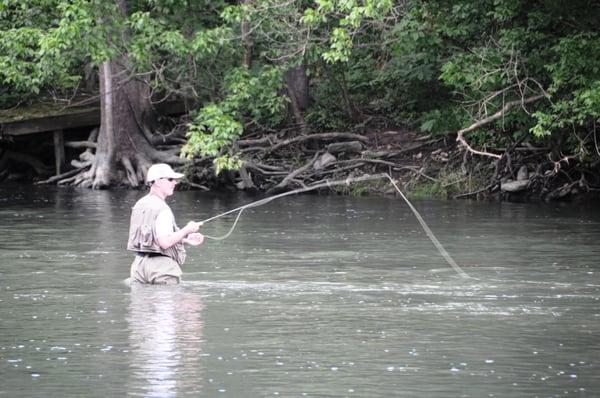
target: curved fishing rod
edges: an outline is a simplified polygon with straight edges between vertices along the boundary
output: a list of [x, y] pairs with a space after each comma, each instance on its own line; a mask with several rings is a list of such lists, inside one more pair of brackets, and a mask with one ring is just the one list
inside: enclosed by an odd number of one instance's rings
[[241, 216], [242, 212], [246, 209], [260, 206], [282, 197], [314, 190], [322, 188], [344, 185], [348, 186], [353, 183], [378, 179], [388, 179], [396, 190], [407, 204], [419, 222], [429, 238], [447, 262], [461, 277], [472, 278], [462, 270], [445, 249], [427, 225], [417, 210], [399, 188], [396, 183], [388, 173], [379, 173], [381, 174], [367, 175], [356, 177], [348, 178], [344, 180], [328, 181], [321, 183], [271, 196], [227, 211], [202, 221], [203, 224], [232, 213], [238, 212], [233, 224], [229, 231], [224, 235], [219, 237], [215, 237], [204, 235], [206, 238], [214, 240], [223, 240], [230, 236], [237, 224]]

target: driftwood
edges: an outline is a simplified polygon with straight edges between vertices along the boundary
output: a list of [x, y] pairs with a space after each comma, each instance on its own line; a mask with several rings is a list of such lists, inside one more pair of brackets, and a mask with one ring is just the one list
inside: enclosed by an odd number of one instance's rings
[[[390, 126], [381, 119], [374, 119], [376, 123], [358, 123], [352, 132], [303, 133], [296, 128], [277, 131], [252, 123], [251, 136], [234, 142], [228, 154], [243, 161], [241, 169], [215, 176], [212, 158], [196, 158], [191, 162], [188, 187], [206, 190], [229, 183], [241, 190], [254, 190], [270, 192], [289, 190], [302, 186], [311, 186], [325, 179], [337, 179], [379, 172], [391, 173], [410, 187], [423, 177], [442, 187], [453, 185], [449, 193], [465, 190], [473, 191], [452, 195], [456, 198], [471, 196], [486, 192], [499, 198], [524, 197], [535, 192], [539, 199], [551, 200], [564, 198], [579, 190], [593, 190], [600, 182], [593, 174], [600, 161], [585, 165], [590, 181], [576, 181], [580, 176], [581, 166], [573, 173], [573, 156], [560, 155], [562, 159], [549, 158], [547, 154], [553, 148], [532, 146], [525, 141], [527, 134], [507, 145], [479, 150], [469, 146], [467, 134], [498, 120], [518, 106], [523, 107], [545, 97], [544, 93], [506, 103], [499, 111], [484, 118], [457, 132], [456, 142], [466, 150], [460, 150], [447, 138], [433, 138]], [[87, 140], [63, 142], [65, 147], [83, 149], [78, 159], [70, 159], [70, 165], [76, 169], [63, 173], [45, 165], [51, 153], [42, 152], [43, 161], [12, 152], [0, 152], [0, 179], [9, 174], [13, 161], [28, 163], [44, 180], [36, 184], [57, 184], [90, 185], [96, 159], [98, 129], [94, 129]], [[161, 147], [152, 151], [152, 162], [165, 162], [175, 165], [185, 163], [178, 155], [183, 137], [175, 131], [165, 135], [152, 135], [152, 143]], [[126, 169], [129, 186], [137, 186], [149, 164], [140, 163], [131, 151], [130, 159], [118, 159], [120, 170]], [[532, 175], [527, 174], [523, 165], [528, 165]], [[383, 193], [390, 188], [377, 186]], [[462, 175], [459, 169], [462, 155]], [[370, 130], [370, 126], [376, 126], [377, 131]], [[457, 185], [467, 179], [467, 184]], [[595, 151], [600, 154], [596, 142]], [[471, 155], [484, 155], [476, 158]]]
[[263, 175], [287, 175], [288, 173], [284, 168], [260, 163], [256, 163], [245, 161], [244, 164], [246, 168], [254, 170]]
[[207, 187], [203, 185], [191, 182], [187, 182], [188, 185], [194, 188], [199, 189], [204, 191], [208, 191], [211, 190]]
[[272, 144], [275, 140], [274, 136], [268, 135], [259, 139], [244, 139], [238, 140], [236, 141], [236, 145], [241, 148], [244, 147], [259, 146], [263, 146]]
[[[369, 137], [351, 133], [324, 133], [322, 134], [305, 135], [279, 141], [276, 134], [258, 139], [243, 140], [237, 147], [239, 152], [245, 158], [245, 169], [240, 172], [236, 186], [240, 189], [259, 187], [271, 193], [314, 184], [326, 178], [338, 178], [349, 175], [353, 176], [382, 171], [402, 175], [407, 184], [413, 185], [420, 178], [424, 178], [443, 187], [459, 184], [471, 178], [468, 167], [478, 164], [483, 174], [477, 177], [481, 179], [486, 172], [490, 182], [483, 187], [470, 192], [454, 194], [454, 198], [474, 196], [486, 192], [490, 194], [496, 191], [508, 194], [536, 188], [542, 178], [540, 173], [536, 173], [537, 181], [530, 176], [523, 162], [523, 154], [535, 156], [541, 152], [534, 148], [528, 153], [521, 150], [524, 137], [510, 145], [499, 158], [494, 157], [493, 177], [491, 165], [484, 162], [466, 163], [466, 158], [472, 151], [457, 152], [440, 141], [444, 138], [418, 137], [407, 140], [398, 133], [399, 138], [392, 141], [392, 145], [382, 140], [379, 147], [377, 138], [385, 133]], [[448, 182], [436, 175], [435, 163], [442, 164], [444, 169], [463, 159], [463, 175]], [[550, 191], [544, 180], [542, 187], [550, 198], [560, 198], [566, 196], [576, 188], [570, 186]], [[304, 163], [300, 167], [287, 164], [288, 159], [296, 159], [296, 164], [304, 158]], [[315, 141], [321, 145], [306, 146], [299, 145], [311, 140]], [[506, 105], [504, 112], [518, 103]], [[556, 162], [552, 162], [554, 169], [556, 174]], [[258, 152], [246, 152], [250, 148]], [[382, 187], [382, 193], [390, 190]], [[524, 102], [534, 101], [530, 99]]]
[[50, 184], [61, 181], [62, 180], [66, 178], [75, 176], [87, 168], [90, 167], [91, 163], [89, 162], [86, 164], [84, 164], [80, 167], [61, 174], [53, 176], [47, 179], [47, 180], [37, 182], [35, 183], [39, 185], [42, 184]]
[[[404, 173], [412, 178], [424, 177], [436, 181], [426, 174], [422, 166], [406, 164], [406, 156], [411, 157], [419, 150], [439, 143], [441, 139], [428, 136], [408, 141], [397, 131], [376, 134], [369, 137], [360, 134], [336, 132], [302, 135], [287, 139], [279, 140], [276, 133], [261, 138], [238, 140], [233, 147], [244, 160], [244, 166], [239, 172], [235, 184], [238, 189], [253, 189], [259, 187], [269, 193], [284, 191], [293, 187], [304, 186], [317, 183], [324, 178], [337, 178], [350, 175], [359, 175], [383, 170], [387, 172]], [[395, 136], [391, 140], [387, 139], [378, 146], [377, 136]], [[321, 145], [315, 146], [307, 146], [299, 145], [313, 140]], [[296, 165], [287, 164], [290, 159], [294, 159]], [[296, 164], [304, 159], [304, 163], [299, 168]]]
[[321, 153], [317, 153], [311, 160], [299, 168], [295, 170], [290, 173], [278, 184], [267, 192], [270, 193], [281, 191], [288, 186], [289, 183], [293, 180], [299, 175], [307, 170], [309, 170], [315, 162], [320, 154]]
[[434, 142], [424, 142], [422, 143], [412, 144], [403, 149], [397, 150], [374, 150], [376, 151], [368, 150], [363, 152], [364, 156], [380, 158], [391, 158], [395, 157], [409, 153], [433, 143]]
[[240, 189], [254, 189], [255, 187], [254, 183], [253, 183], [251, 175], [248, 172], [245, 165], [244, 164], [240, 167], [239, 171], [242, 181], [235, 185]]
[[280, 142], [266, 149], [270, 153], [274, 152], [283, 147], [293, 144], [303, 142], [309, 140], [325, 140], [344, 139], [355, 140], [367, 143], [369, 141], [367, 137], [361, 135], [350, 133], [346, 133], [333, 132], [329, 133], [324, 133], [305, 135], [299, 136], [289, 139]]
[[332, 154], [335, 154], [343, 152], [348, 153], [359, 153], [363, 149], [363, 145], [358, 141], [350, 141], [348, 142], [340, 142], [332, 143], [327, 146], [327, 151]]
[[325, 152], [314, 162], [313, 167], [316, 170], [322, 169], [331, 163], [337, 161], [336, 157], [329, 152]]
[[518, 180], [516, 181], [511, 181], [503, 182], [500, 184], [500, 188], [502, 192], [513, 192], [511, 193], [524, 191], [529, 185], [529, 180]]

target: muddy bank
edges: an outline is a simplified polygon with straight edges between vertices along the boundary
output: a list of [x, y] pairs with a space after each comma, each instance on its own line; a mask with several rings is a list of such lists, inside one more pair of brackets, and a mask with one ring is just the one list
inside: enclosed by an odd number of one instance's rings
[[[212, 158], [197, 158], [178, 168], [187, 174], [179, 189], [234, 190], [272, 194], [322, 183], [328, 180], [341, 180], [368, 174], [387, 173], [400, 182], [403, 190], [413, 197], [432, 197], [452, 199], [527, 201], [546, 201], [567, 200], [597, 197], [598, 174], [584, 172], [567, 161], [553, 161], [525, 143], [506, 150], [500, 160], [473, 155], [458, 145], [453, 136], [437, 137], [421, 135], [407, 129], [397, 128], [354, 132], [329, 132], [301, 135], [287, 133], [250, 136], [236, 142], [231, 153], [242, 160], [240, 169], [216, 173]], [[0, 180], [17, 181], [26, 184], [49, 184], [68, 185], [73, 183], [75, 175], [86, 171], [93, 153], [95, 135], [86, 130], [71, 133], [76, 139], [66, 148], [64, 164], [60, 174], [54, 170], [53, 142], [50, 136], [31, 136], [3, 141], [0, 150]], [[390, 183], [383, 180], [357, 183], [323, 190], [352, 195], [377, 194], [395, 194]], [[170, 137], [177, 135], [182, 139], [163, 144], [160, 149], [176, 154], [186, 133], [169, 130]], [[78, 147], [75, 141], [87, 143]], [[110, 188], [126, 187], [124, 183]], [[35, 145], [31, 145], [32, 139], [37, 140]]]

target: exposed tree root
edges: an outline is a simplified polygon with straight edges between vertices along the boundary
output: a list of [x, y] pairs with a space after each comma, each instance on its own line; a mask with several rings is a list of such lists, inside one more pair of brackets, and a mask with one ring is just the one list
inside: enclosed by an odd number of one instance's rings
[[[521, 138], [494, 152], [503, 155], [476, 157], [476, 152], [465, 150], [454, 144], [446, 145], [443, 140], [417, 136], [413, 133], [383, 131], [366, 134], [342, 133], [322, 133], [283, 139], [274, 134], [263, 138], [238, 140], [232, 153], [243, 159], [241, 170], [224, 172], [216, 177], [212, 159], [202, 158], [186, 161], [178, 156], [180, 146], [162, 146], [159, 150], [144, 139], [132, 144], [133, 138], [122, 134], [119, 154], [115, 158], [117, 172], [110, 176], [110, 186], [119, 185], [136, 188], [144, 184], [144, 177], [151, 164], [158, 162], [168, 163], [176, 167], [184, 165], [188, 177], [180, 187], [207, 190], [226, 187], [249, 191], [274, 193], [311, 185], [325, 181], [383, 172], [391, 175], [402, 183], [407, 191], [418, 190], [419, 186], [428, 185], [441, 194], [453, 198], [480, 198], [492, 197], [502, 200], [564, 200], [582, 192], [598, 190], [600, 160], [583, 166], [574, 156], [549, 156], [550, 147], [534, 147]], [[77, 159], [71, 159], [72, 170], [42, 180], [37, 184], [53, 184], [100, 188], [109, 179], [102, 159], [101, 144], [95, 141], [97, 130], [87, 139], [71, 146], [84, 149]], [[17, 161], [27, 164], [41, 175], [49, 176], [52, 170], [34, 157], [5, 151], [0, 154], [0, 179], [8, 176], [7, 163]], [[375, 184], [365, 189], [370, 192], [393, 193], [390, 187]]]

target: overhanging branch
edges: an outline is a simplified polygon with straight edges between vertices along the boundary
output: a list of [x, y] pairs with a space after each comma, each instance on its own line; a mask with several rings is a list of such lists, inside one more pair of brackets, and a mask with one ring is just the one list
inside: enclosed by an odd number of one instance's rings
[[470, 152], [474, 154], [500, 159], [502, 155], [473, 149], [464, 138], [464, 134], [473, 131], [502, 117], [511, 109], [516, 106], [524, 106], [524, 105], [546, 97], [546, 94], [541, 94], [508, 102], [497, 112], [490, 116], [480, 120], [465, 128], [458, 131], [456, 140]]

